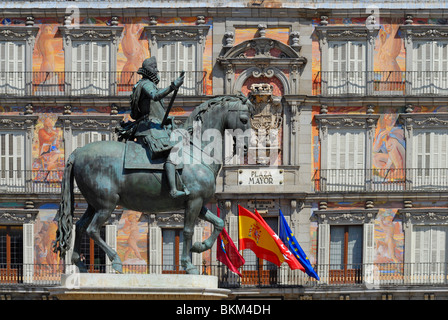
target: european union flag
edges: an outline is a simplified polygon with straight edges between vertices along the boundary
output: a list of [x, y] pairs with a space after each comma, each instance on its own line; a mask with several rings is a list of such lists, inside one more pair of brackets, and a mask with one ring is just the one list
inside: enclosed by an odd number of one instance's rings
[[309, 260], [305, 253], [300, 246], [298, 242], [295, 238], [285, 218], [280, 209], [280, 222], [279, 237], [288, 248], [293, 254], [304, 268], [306, 273], [311, 277], [316, 278], [314, 279], [320, 280], [319, 277], [311, 265]]

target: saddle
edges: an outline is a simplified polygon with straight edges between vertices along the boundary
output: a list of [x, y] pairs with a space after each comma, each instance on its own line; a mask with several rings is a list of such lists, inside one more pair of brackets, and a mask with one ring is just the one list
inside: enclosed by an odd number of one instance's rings
[[[153, 159], [151, 155], [151, 151], [145, 143], [139, 141], [135, 141], [128, 140], [126, 143], [124, 155], [124, 169], [137, 169], [160, 170], [164, 170], [164, 164], [168, 158], [165, 157], [160, 157]], [[176, 169], [182, 169], [183, 166], [180, 164], [176, 165]]]

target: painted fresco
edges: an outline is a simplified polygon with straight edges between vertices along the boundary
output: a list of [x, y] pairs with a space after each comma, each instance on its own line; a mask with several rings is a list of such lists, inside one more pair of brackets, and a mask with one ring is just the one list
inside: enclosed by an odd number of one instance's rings
[[53, 245], [56, 240], [56, 231], [58, 227], [57, 223], [54, 219], [56, 214], [56, 210], [40, 210], [35, 222], [34, 228], [35, 240], [34, 247], [35, 245], [34, 252], [35, 256], [33, 261], [37, 264], [57, 265], [60, 261], [58, 254], [53, 252]]
[[136, 265], [147, 265], [149, 256], [148, 249], [148, 223], [144, 221], [140, 221], [143, 213], [129, 210], [125, 210], [122, 215], [118, 225], [117, 244], [117, 252], [122, 260], [123, 264]]
[[373, 152], [372, 169], [374, 169], [373, 174], [381, 178], [381, 180], [387, 179], [387, 181], [404, 181], [405, 171], [400, 169], [405, 168], [405, 142], [404, 131], [402, 125], [398, 123], [398, 119], [399, 113], [403, 111], [396, 108], [381, 107], [380, 114], [375, 133], [373, 145]]
[[32, 150], [32, 170], [37, 172], [33, 178], [35, 184], [43, 183], [47, 186], [53, 184], [56, 189], [59, 185], [58, 182], [62, 180], [63, 169], [65, 165], [64, 161], [64, 151], [63, 134], [62, 129], [55, 127], [58, 115], [54, 113], [47, 113], [43, 114], [40, 114], [34, 131]]

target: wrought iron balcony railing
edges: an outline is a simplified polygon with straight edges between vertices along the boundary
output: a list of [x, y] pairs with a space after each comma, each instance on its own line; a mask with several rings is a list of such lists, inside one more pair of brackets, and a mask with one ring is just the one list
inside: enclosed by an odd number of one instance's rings
[[[142, 77], [135, 72], [56, 72], [4, 72], [0, 74], [0, 95], [15, 96], [92, 96], [119, 96], [124, 95], [128, 96], [132, 91], [133, 86]], [[180, 95], [205, 95], [205, 80], [207, 72], [203, 71], [186, 71], [184, 82], [178, 93]], [[180, 72], [161, 72], [159, 74], [161, 80], [158, 86], [160, 88], [166, 87], [179, 76]]]
[[405, 168], [401, 169], [316, 169], [313, 178], [315, 192], [390, 192], [425, 191], [448, 191], [448, 168]]
[[[219, 287], [224, 288], [255, 287], [273, 288], [278, 287], [325, 287], [329, 288], [358, 285], [369, 285], [378, 287], [385, 286], [404, 286], [408, 287], [426, 285], [448, 285], [448, 264], [444, 262], [433, 262], [431, 263], [384, 263], [337, 265], [315, 265], [314, 268], [320, 277], [319, 281], [298, 270], [292, 270], [285, 264], [279, 267], [271, 264], [265, 266], [245, 264], [240, 269], [242, 278], [232, 272], [223, 264], [205, 264], [199, 267], [201, 274], [217, 276]], [[39, 286], [55, 286], [61, 284], [61, 275], [68, 272], [69, 267], [72, 272], [74, 266], [67, 266], [62, 263], [58, 264], [19, 264], [5, 263], [0, 266], [0, 286], [28, 285]], [[123, 273], [132, 274], [186, 273], [180, 266], [173, 266], [176, 271], [170, 271], [161, 265], [133, 265], [123, 264]], [[87, 265], [89, 272], [94, 273], [111, 273], [115, 272], [109, 265]]]
[[320, 71], [313, 80], [313, 94], [325, 96], [358, 95], [424, 95], [448, 95], [448, 73], [443, 71], [337, 71]]

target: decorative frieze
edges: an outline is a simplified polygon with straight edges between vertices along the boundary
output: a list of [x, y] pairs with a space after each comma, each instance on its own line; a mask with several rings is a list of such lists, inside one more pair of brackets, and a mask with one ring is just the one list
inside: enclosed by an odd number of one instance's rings
[[372, 223], [378, 213], [378, 209], [358, 209], [336, 210], [317, 210], [313, 212], [319, 224], [361, 224]]

